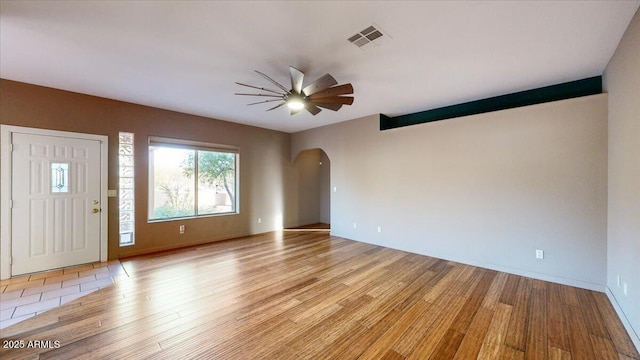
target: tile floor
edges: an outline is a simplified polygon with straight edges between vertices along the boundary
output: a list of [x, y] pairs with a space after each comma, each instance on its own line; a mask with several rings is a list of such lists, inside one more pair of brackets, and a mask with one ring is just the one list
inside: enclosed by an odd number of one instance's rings
[[118, 281], [129, 277], [119, 260], [89, 264], [45, 272], [22, 276], [0, 281], [0, 329], [4, 328], [63, 304], [69, 302], [99, 289], [113, 284]]

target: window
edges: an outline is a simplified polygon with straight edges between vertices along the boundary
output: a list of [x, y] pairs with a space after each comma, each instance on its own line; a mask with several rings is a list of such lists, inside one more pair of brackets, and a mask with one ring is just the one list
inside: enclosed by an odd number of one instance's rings
[[238, 199], [237, 192], [238, 186], [237, 175], [239, 156], [237, 147], [173, 139], [154, 137], [149, 137], [149, 210], [148, 217], [150, 221], [155, 221], [179, 218], [224, 214], [234, 214], [238, 212], [237, 203]]
[[63, 163], [53, 162], [50, 164], [51, 170], [51, 193], [69, 193], [69, 163], [67, 162]]
[[134, 230], [135, 226], [134, 217], [134, 167], [133, 146], [134, 134], [121, 132], [119, 134], [119, 216], [120, 246], [134, 245]]

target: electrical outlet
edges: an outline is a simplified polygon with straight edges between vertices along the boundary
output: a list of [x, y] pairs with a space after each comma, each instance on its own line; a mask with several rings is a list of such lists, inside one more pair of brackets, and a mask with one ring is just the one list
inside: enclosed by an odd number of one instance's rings
[[381, 233], [382, 231], [382, 230], [381, 226], [378, 226], [377, 229], [378, 233]]
[[179, 228], [179, 232], [180, 234], [184, 234], [185, 232], [185, 225], [180, 225]]
[[262, 221], [262, 219], [260, 218], [258, 218], [257, 222], [260, 224]]
[[544, 259], [544, 254], [543, 250], [536, 250], [535, 255], [537, 260], [538, 259]]
[[627, 289], [627, 284], [625, 281], [623, 284], [623, 293], [626, 297], [628, 292]]
[[617, 286], [620, 287], [621, 287], [621, 278], [619, 274], [617, 274]]
[[357, 228], [357, 224], [355, 221], [353, 224], [353, 228], [356, 229]]

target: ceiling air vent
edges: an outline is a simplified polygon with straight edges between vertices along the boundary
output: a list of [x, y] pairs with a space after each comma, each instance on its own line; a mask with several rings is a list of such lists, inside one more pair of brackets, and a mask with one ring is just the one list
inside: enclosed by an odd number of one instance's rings
[[375, 46], [380, 46], [380, 41], [384, 36], [383, 30], [378, 29], [380, 28], [373, 25], [368, 27], [356, 34], [348, 38], [349, 43], [350, 42], [359, 48], [369, 47], [368, 44], [372, 44]]

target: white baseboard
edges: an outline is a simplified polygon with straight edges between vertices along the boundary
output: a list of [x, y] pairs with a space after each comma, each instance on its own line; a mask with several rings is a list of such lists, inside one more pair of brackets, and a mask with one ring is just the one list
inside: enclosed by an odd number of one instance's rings
[[626, 316], [624, 312], [617, 301], [613, 293], [607, 286], [605, 292], [607, 296], [614, 308], [618, 316], [625, 328], [638, 352], [640, 352], [640, 336], [635, 332]]

